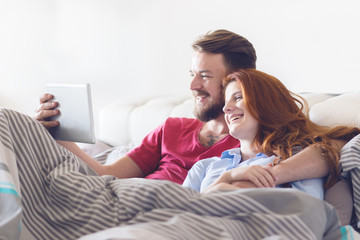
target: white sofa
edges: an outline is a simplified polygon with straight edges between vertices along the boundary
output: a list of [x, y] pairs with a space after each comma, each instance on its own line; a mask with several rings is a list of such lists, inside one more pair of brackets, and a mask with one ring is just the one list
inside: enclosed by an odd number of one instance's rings
[[[109, 104], [105, 106], [100, 110], [99, 121], [99, 129], [97, 138], [106, 143], [115, 146], [121, 145], [134, 146], [138, 145], [146, 134], [163, 122], [168, 117], [188, 117], [193, 118], [193, 99], [191, 95], [185, 96], [161, 96], [143, 99], [139, 100], [127, 101], [120, 100]], [[299, 94], [308, 101], [310, 118], [319, 125], [332, 125], [336, 124], [349, 125], [360, 127], [360, 91], [341, 94], [311, 93]]]

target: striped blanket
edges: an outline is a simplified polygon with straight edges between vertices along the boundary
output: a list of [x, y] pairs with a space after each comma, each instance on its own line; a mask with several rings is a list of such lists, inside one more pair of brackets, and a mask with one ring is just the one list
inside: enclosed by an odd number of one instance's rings
[[[102, 230], [115, 230], [117, 239], [322, 239], [340, 239], [351, 234], [352, 228], [348, 226], [344, 228], [340, 227], [339, 220], [333, 207], [326, 203], [299, 191], [290, 189], [241, 189], [234, 191], [220, 191], [204, 195], [168, 181], [139, 179], [119, 179], [109, 176], [98, 176], [73, 154], [56, 143], [41, 125], [28, 116], [6, 109], [0, 109], [0, 130], [1, 150], [0, 175], [6, 175], [10, 184], [3, 182], [0, 189], [9, 189], [13, 191], [0, 191], [0, 239], [17, 239], [23, 223], [35, 239], [108, 239]], [[14, 211], [9, 211], [8, 207], [13, 201]]]
[[354, 209], [355, 214], [353, 216], [353, 223], [354, 227], [360, 229], [360, 135], [357, 135], [351, 140], [341, 149], [340, 154], [341, 158], [340, 159], [340, 165], [343, 177], [351, 180], [353, 193]]

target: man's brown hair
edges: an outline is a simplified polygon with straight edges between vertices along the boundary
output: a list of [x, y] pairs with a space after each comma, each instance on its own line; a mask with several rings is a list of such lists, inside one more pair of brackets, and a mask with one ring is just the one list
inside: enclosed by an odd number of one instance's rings
[[206, 34], [201, 36], [194, 42], [192, 46], [195, 51], [211, 53], [216, 54], [220, 53], [223, 54], [225, 60], [225, 64], [229, 72], [232, 72], [238, 69], [256, 68], [256, 59], [257, 59], [255, 50], [252, 44], [245, 38], [237, 34], [227, 30], [214, 30], [216, 31], [211, 31]]

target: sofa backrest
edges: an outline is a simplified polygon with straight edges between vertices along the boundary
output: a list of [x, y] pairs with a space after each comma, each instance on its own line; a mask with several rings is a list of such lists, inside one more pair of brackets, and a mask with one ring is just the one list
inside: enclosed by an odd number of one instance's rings
[[[192, 96], [189, 95], [185, 96], [161, 96], [132, 101], [125, 102], [121, 100], [111, 103], [105, 106], [100, 110], [98, 139], [108, 144], [115, 146], [123, 145], [128, 146], [135, 146], [141, 143], [142, 139], [152, 130], [163, 122], [169, 117], [184, 117], [193, 118], [193, 111], [194, 101]], [[309, 108], [309, 115], [311, 120], [320, 125], [347, 125], [360, 127], [360, 91], [341, 94], [313, 93], [303, 93], [299, 94], [307, 100]]]

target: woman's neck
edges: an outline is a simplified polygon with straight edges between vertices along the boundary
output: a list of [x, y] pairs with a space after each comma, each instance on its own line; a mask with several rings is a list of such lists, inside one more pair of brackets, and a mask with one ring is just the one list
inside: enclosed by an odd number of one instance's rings
[[252, 141], [246, 140], [240, 140], [240, 146], [242, 158], [243, 161], [247, 160], [256, 156], [259, 152], [259, 150], [255, 148], [252, 144]]

